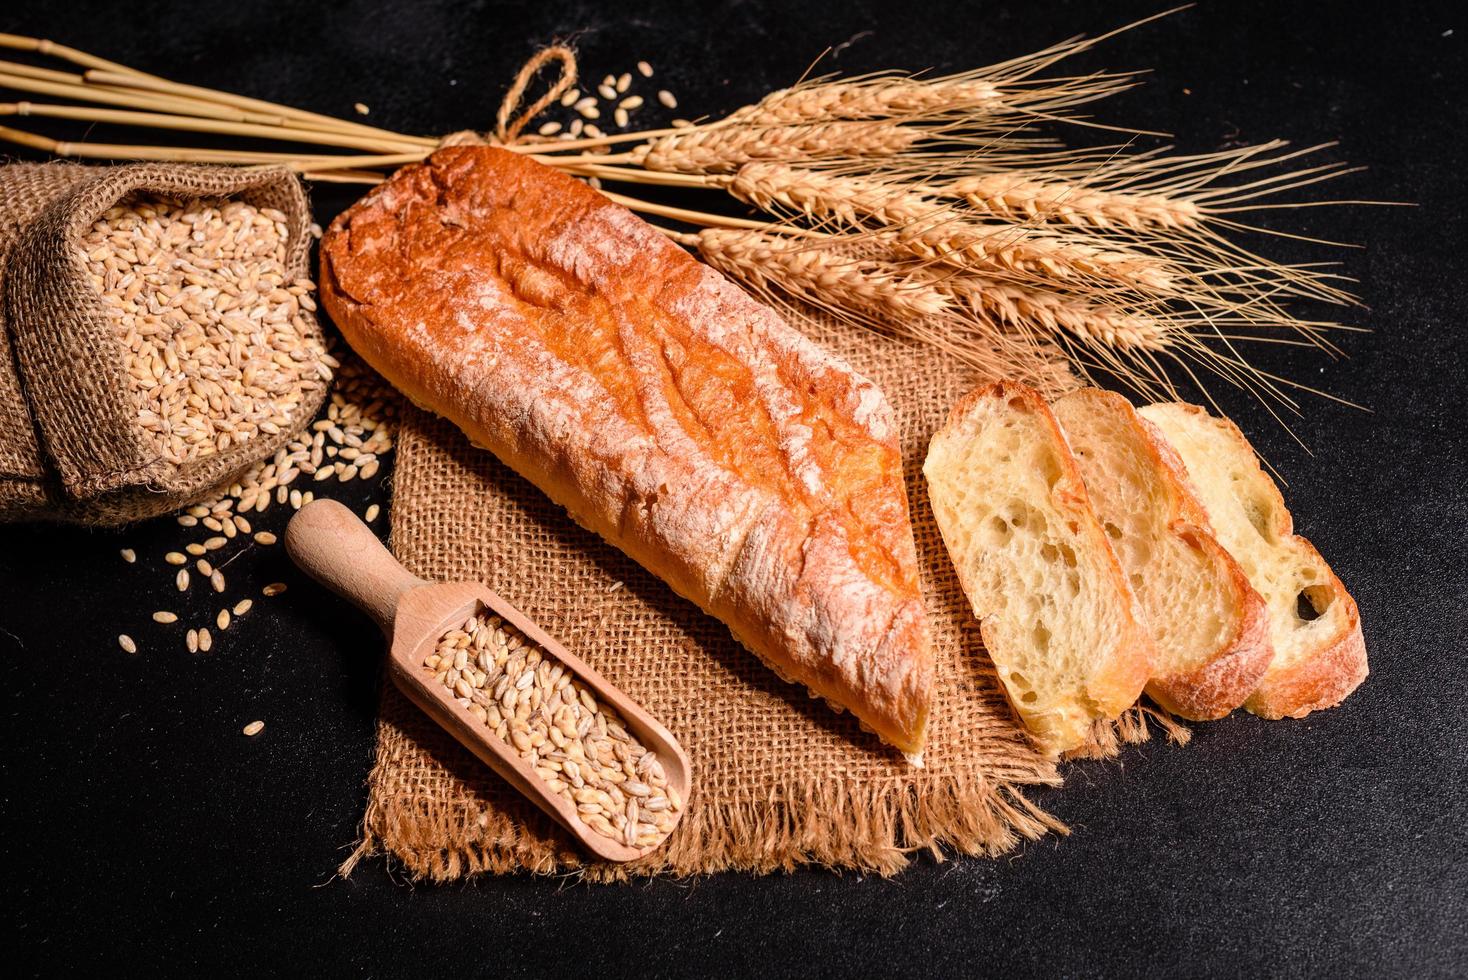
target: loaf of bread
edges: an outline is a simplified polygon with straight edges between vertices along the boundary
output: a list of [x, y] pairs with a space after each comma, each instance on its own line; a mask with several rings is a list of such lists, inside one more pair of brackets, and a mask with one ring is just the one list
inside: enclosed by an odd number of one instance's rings
[[1220, 542], [1228, 549], [1267, 604], [1273, 659], [1244, 707], [1265, 718], [1297, 717], [1338, 704], [1367, 677], [1366, 650], [1356, 603], [1312, 544], [1293, 532], [1293, 520], [1277, 487], [1260, 466], [1252, 446], [1231, 421], [1213, 417], [1200, 406], [1172, 403], [1146, 406], [1138, 411], [1157, 426], [1180, 456]]
[[1093, 513], [1082, 478], [1054, 418], [1039, 393], [1016, 382], [1001, 382], [965, 395], [933, 438], [924, 467], [935, 516], [963, 587], [980, 622], [982, 638], [1010, 701], [1033, 735], [1058, 752], [1085, 743], [1096, 720], [1116, 718], [1137, 700], [1152, 671], [1152, 641], [1106, 535]]
[[336, 220], [321, 243], [324, 305], [356, 351], [417, 404], [447, 418], [598, 533], [729, 627], [737, 638], [781, 674], [854, 715], [907, 754], [922, 750], [934, 673], [893, 415], [880, 390], [649, 225], [576, 180], [510, 151], [459, 145], [399, 171]]
[[1215, 540], [1205, 508], [1190, 487], [1185, 467], [1159, 431], [1139, 415], [1123, 395], [1087, 387], [1058, 398], [1051, 406], [1073, 452], [1095, 512], [1141, 605], [1154, 642], [1153, 677], [1145, 690], [1156, 702], [1177, 715], [1194, 720], [1218, 719], [1238, 707], [1253, 693], [1273, 657], [1264, 602], [1231, 555]]

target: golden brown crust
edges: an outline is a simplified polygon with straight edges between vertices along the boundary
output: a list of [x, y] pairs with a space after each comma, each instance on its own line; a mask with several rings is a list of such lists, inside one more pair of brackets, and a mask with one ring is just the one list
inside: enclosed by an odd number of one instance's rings
[[841, 705], [905, 752], [921, 751], [931, 687], [932, 663], [893, 415], [876, 387], [804, 339], [799, 332], [625, 210], [575, 180], [525, 157], [495, 148], [462, 146], [439, 150], [425, 164], [406, 167], [336, 220], [322, 242], [322, 300], [355, 349], [418, 404], [447, 417], [594, 530], [730, 627], [738, 639], [788, 677]]
[[1256, 689], [1275, 654], [1270, 639], [1266, 605], [1232, 557], [1205, 529], [1184, 521], [1176, 521], [1171, 525], [1175, 534], [1191, 539], [1199, 551], [1209, 555], [1227, 575], [1231, 591], [1238, 597], [1239, 616], [1233, 635], [1220, 647], [1220, 654], [1193, 670], [1152, 678], [1147, 687], [1147, 694], [1170, 712], [1191, 720], [1214, 720], [1224, 717], [1245, 702]]
[[[1346, 611], [1344, 625], [1331, 641], [1311, 656], [1286, 669], [1274, 671], [1267, 675], [1243, 706], [1250, 712], [1266, 719], [1301, 718], [1314, 711], [1337, 706], [1364, 681], [1369, 673], [1367, 652], [1356, 602], [1333, 572], [1328, 586]], [[1297, 540], [1314, 552], [1309, 542], [1297, 536]]]
[[[1251, 443], [1232, 420], [1211, 415], [1204, 407], [1183, 403], [1166, 403], [1162, 408], [1178, 410], [1224, 431], [1259, 473], [1258, 487], [1270, 496], [1273, 505], [1260, 511], [1273, 517], [1273, 532], [1280, 538], [1291, 538], [1295, 546], [1313, 555], [1329, 578], [1316, 586], [1329, 590], [1333, 602], [1341, 603], [1345, 613], [1340, 629], [1314, 652], [1287, 668], [1272, 667], [1262, 676], [1256, 689], [1243, 704], [1247, 711], [1265, 718], [1304, 717], [1311, 712], [1338, 705], [1368, 677], [1368, 660], [1357, 604], [1309, 540], [1294, 534], [1293, 518], [1274, 480], [1264, 473]], [[1164, 434], [1161, 440], [1170, 447]]]
[[1125, 415], [1134, 422], [1155, 464], [1154, 470], [1166, 486], [1173, 514], [1168, 526], [1174, 534], [1191, 542], [1200, 552], [1208, 556], [1227, 581], [1238, 616], [1233, 635], [1218, 648], [1218, 654], [1194, 670], [1152, 678], [1146, 692], [1165, 709], [1190, 720], [1217, 720], [1243, 704], [1257, 686], [1275, 655], [1269, 636], [1268, 610], [1264, 599], [1252, 586], [1234, 558], [1215, 538], [1205, 509], [1191, 485], [1184, 463], [1158, 427], [1137, 413], [1123, 396], [1107, 393], [1125, 408]]

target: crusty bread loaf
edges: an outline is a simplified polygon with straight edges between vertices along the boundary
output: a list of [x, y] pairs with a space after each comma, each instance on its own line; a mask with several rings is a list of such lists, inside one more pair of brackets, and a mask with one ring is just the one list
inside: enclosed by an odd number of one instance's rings
[[1152, 646], [1118, 562], [1089, 504], [1084, 484], [1054, 418], [1037, 392], [1016, 382], [1000, 382], [965, 395], [933, 438], [924, 467], [935, 515], [962, 585], [981, 624], [981, 635], [1012, 705], [1038, 739], [1057, 751], [1077, 747], [1086, 740], [1095, 720], [1114, 718], [1134, 703], [1150, 675]]
[[1052, 404], [1086, 485], [1093, 508], [1142, 607], [1155, 647], [1153, 676], [1146, 689], [1153, 699], [1171, 712], [1195, 720], [1217, 719], [1242, 705], [1257, 686], [1273, 657], [1265, 605], [1236, 562], [1212, 535], [1206, 511], [1189, 486], [1185, 468], [1162, 435], [1119, 394], [1088, 387], [1067, 394]]
[[355, 350], [419, 405], [445, 416], [597, 532], [731, 628], [735, 636], [787, 678], [848, 709], [893, 745], [913, 754], [923, 747], [933, 668], [893, 415], [880, 390], [631, 213], [576, 180], [519, 154], [484, 146], [457, 146], [399, 171], [337, 219], [321, 243], [324, 304]]
[[1171, 403], [1145, 406], [1139, 412], [1160, 429], [1181, 458], [1205, 508], [1218, 540], [1230, 551], [1267, 605], [1274, 658], [1244, 707], [1265, 718], [1302, 717], [1311, 711], [1337, 705], [1367, 676], [1367, 657], [1357, 606], [1328, 565], [1308, 541], [1293, 534], [1293, 522], [1277, 486], [1261, 468], [1250, 444], [1231, 421], [1210, 416], [1201, 406]]

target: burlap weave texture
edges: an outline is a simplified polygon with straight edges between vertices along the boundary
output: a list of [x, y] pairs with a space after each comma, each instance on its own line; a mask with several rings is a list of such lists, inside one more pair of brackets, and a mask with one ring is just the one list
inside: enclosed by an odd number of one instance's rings
[[[714, 621], [607, 543], [581, 528], [536, 489], [484, 451], [473, 449], [453, 425], [415, 409], [407, 414], [399, 444], [394, 488], [392, 544], [398, 557], [411, 571], [433, 580], [480, 580], [510, 600], [657, 716], [678, 736], [692, 760], [695, 789], [686, 818], [665, 846], [633, 865], [587, 864], [565, 834], [386, 684], [363, 840], [346, 869], [364, 854], [386, 848], [415, 876], [443, 881], [482, 871], [556, 872], [579, 868], [598, 881], [651, 873], [689, 874], [732, 869], [767, 872], [809, 863], [890, 873], [903, 867], [915, 851], [995, 854], [1061, 826], [1023, 795], [1023, 787], [1059, 783], [1056, 763], [1032, 747], [1003, 698], [933, 519], [920, 470], [930, 436], [956, 400], [983, 378], [933, 353], [823, 318], [801, 318], [802, 330], [882, 386], [900, 418], [907, 485], [936, 658], [936, 694], [924, 769], [915, 769], [853, 721], [778, 679]], [[1146, 718], [1136, 712], [1118, 729], [1099, 733], [1093, 754], [1113, 751], [1117, 736], [1134, 741], [1145, 737]]]

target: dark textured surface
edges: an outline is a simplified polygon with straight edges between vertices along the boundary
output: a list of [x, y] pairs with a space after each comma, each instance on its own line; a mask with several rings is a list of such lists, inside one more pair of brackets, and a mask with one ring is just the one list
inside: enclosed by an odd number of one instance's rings
[[[1190, 748], [1150, 743], [1112, 763], [1068, 765], [1066, 788], [1035, 795], [1073, 829], [996, 861], [925, 861], [892, 881], [811, 871], [757, 880], [735, 875], [611, 888], [518, 877], [444, 888], [407, 885], [374, 860], [344, 883], [331, 874], [353, 839], [371, 758], [377, 640], [366, 620], [303, 584], [234, 628], [212, 656], [191, 657], [145, 622], [148, 610], [177, 601], [157, 558], [177, 537], [168, 522], [113, 533], [32, 527], [0, 528], [0, 689], [4, 702], [3, 806], [9, 956], [37, 974], [107, 965], [132, 970], [406, 975], [758, 974], [1461, 976], [1468, 972], [1468, 736], [1464, 650], [1468, 613], [1464, 298], [1465, 43], [1468, 26], [1450, 4], [1337, 5], [1290, 2], [1213, 2], [1117, 39], [1076, 61], [1076, 70], [1154, 68], [1147, 85], [1098, 107], [1104, 121], [1172, 131], [1187, 152], [1284, 136], [1301, 145], [1340, 139], [1339, 155], [1371, 170], [1341, 181], [1329, 194], [1417, 202], [1418, 208], [1314, 209], [1277, 218], [1303, 233], [1366, 245], [1337, 255], [1283, 240], [1264, 244], [1282, 259], [1340, 258], [1371, 306], [1353, 321], [1375, 332], [1343, 337], [1351, 359], [1337, 362], [1297, 349], [1257, 350], [1256, 362], [1370, 407], [1370, 414], [1309, 397], [1294, 428], [1315, 453], [1305, 453], [1249, 399], [1221, 390], [1226, 406], [1283, 475], [1299, 522], [1360, 600], [1373, 676], [1344, 707], [1300, 722], [1265, 723], [1243, 714], [1197, 729]], [[52, 37], [166, 75], [348, 116], [359, 99], [386, 126], [429, 132], [488, 125], [507, 77], [538, 42], [574, 35], [587, 77], [626, 70], [645, 56], [689, 112], [726, 110], [798, 75], [824, 47], [851, 39], [831, 66], [956, 69], [1006, 59], [1079, 31], [1098, 32], [1154, 10], [1149, 3], [860, 3], [739, 5], [693, 14], [691, 5], [304, 4], [290, 13], [276, 3], [11, 5], [0, 29]], [[257, 584], [290, 575], [279, 552], [247, 573]], [[323, 222], [352, 199], [335, 189], [316, 198]], [[148, 648], [129, 658], [113, 642], [124, 623]], [[153, 569], [123, 566], [115, 550], [134, 546]], [[238, 730], [256, 716], [269, 726], [254, 740]]]

